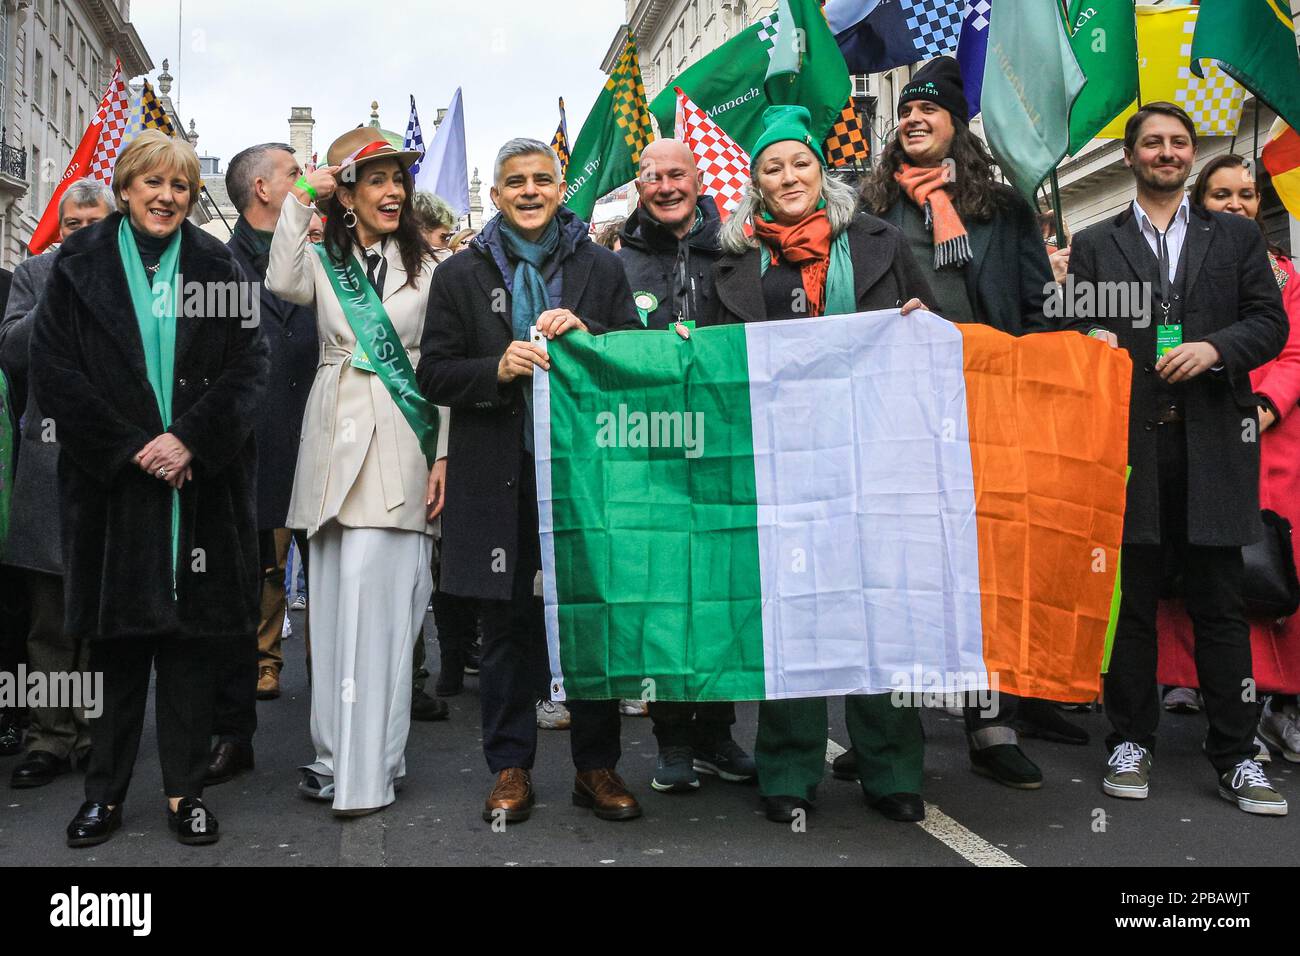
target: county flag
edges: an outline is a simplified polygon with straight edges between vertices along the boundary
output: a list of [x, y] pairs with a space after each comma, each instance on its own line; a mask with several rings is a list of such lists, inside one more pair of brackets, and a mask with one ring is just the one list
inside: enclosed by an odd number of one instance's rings
[[1135, 8], [1132, 0], [1072, 0], [1069, 15], [1071, 33], [1070, 46], [1087, 81], [1070, 111], [1070, 133], [1069, 154], [1076, 154], [1101, 130], [1138, 96], [1138, 61]]
[[1203, 75], [1203, 59], [1212, 60], [1294, 128], [1300, 125], [1300, 59], [1289, 0], [1201, 0], [1191, 52], [1191, 71], [1199, 77]]
[[678, 105], [676, 127], [680, 138], [691, 149], [698, 170], [702, 177], [701, 191], [714, 197], [720, 216], [724, 221], [740, 203], [750, 179], [750, 156], [677, 87]]
[[956, 55], [960, 69], [970, 117], [978, 115], [981, 111], [982, 92], [991, 10], [991, 0], [969, 0], [960, 32]]
[[1271, 182], [1284, 206], [1291, 216], [1300, 219], [1300, 135], [1279, 117], [1271, 127], [1268, 140], [1261, 153], [1261, 161], [1271, 177]]
[[29, 243], [31, 255], [39, 255], [59, 238], [59, 209], [63, 194], [71, 182], [89, 176], [96, 178], [106, 185], [111, 185], [112, 171], [123, 136], [131, 117], [131, 106], [129, 94], [121, 75], [121, 64], [118, 60], [95, 116], [83, 135], [58, 184], [54, 190]]
[[825, 9], [826, 17], [851, 74], [876, 73], [954, 52], [957, 48], [967, 8], [967, 0], [828, 0]]
[[[1142, 102], [1161, 101], [1173, 102], [1187, 112], [1201, 135], [1236, 136], [1242, 111], [1245, 91], [1217, 65], [1202, 64], [1203, 76], [1194, 75], [1191, 68], [1191, 55], [1198, 14], [1195, 6], [1139, 6], [1136, 10], [1139, 90]], [[1122, 139], [1125, 124], [1138, 107], [1135, 99], [1126, 109], [1096, 134], [1098, 138]]]
[[568, 139], [567, 122], [565, 111], [564, 101], [561, 96], [558, 101], [559, 111], [559, 122], [555, 133], [551, 142], [551, 146], [560, 160], [562, 177], [566, 177], [570, 158]]
[[413, 150], [419, 153], [420, 157], [410, 168], [411, 176], [415, 177], [418, 173], [424, 157], [425, 149], [422, 133], [414, 96], [410, 94], [410, 111], [408, 122], [403, 141], [403, 150]]
[[629, 32], [622, 54], [586, 119], [572, 148], [566, 180], [565, 205], [583, 220], [590, 220], [596, 202], [611, 191], [630, 182], [636, 177], [641, 151], [654, 139], [639, 62], [635, 37]]
[[927, 689], [950, 681], [1022, 695], [1064, 701], [1095, 699], [1122, 531], [1131, 363], [1126, 353], [1072, 332], [1014, 337], [985, 326], [952, 324], [930, 313], [896, 311], [702, 328], [687, 338], [651, 331], [565, 336], [546, 343], [551, 371], [534, 375], [535, 440], [546, 620], [555, 700], [654, 696], [658, 700], [747, 700]]
[[1086, 81], [1073, 55], [1058, 0], [1025, 0], [1017, 4], [997, 3], [992, 6], [982, 100], [984, 129], [991, 149], [1003, 173], [1032, 205], [1040, 184], [1063, 158], [1069, 145], [1068, 115]]

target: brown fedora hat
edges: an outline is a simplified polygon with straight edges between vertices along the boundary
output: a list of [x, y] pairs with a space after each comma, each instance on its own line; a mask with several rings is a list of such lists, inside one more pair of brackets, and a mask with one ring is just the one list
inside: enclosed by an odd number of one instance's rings
[[[347, 164], [355, 167], [376, 159], [397, 159], [407, 170], [422, 157], [420, 152], [412, 150], [400, 150], [392, 146], [379, 130], [370, 126], [361, 126], [349, 131], [336, 139], [327, 150], [327, 165], [341, 167]], [[342, 173], [340, 168], [336, 178]]]

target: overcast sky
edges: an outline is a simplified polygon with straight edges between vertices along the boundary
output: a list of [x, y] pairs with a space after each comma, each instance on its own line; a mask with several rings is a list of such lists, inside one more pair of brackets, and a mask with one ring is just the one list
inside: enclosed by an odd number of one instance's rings
[[[575, 138], [604, 81], [599, 65], [624, 15], [622, 0], [419, 0], [324, 0], [314, 3], [281, 3], [274, 0], [132, 0], [131, 18], [155, 64], [154, 80], [165, 57], [175, 78], [172, 96], [186, 125], [194, 118], [199, 134], [198, 153], [220, 156], [224, 165], [239, 149], [262, 141], [287, 141], [290, 106], [312, 106], [315, 120], [314, 145], [322, 162], [333, 138], [369, 119], [371, 100], [378, 100], [382, 127], [403, 134], [407, 126], [409, 94], [414, 94], [428, 145], [438, 108], [448, 105], [458, 85], [463, 89], [469, 169], [480, 169], [485, 206], [495, 150], [509, 137], [523, 135], [549, 142], [558, 120], [557, 97], [565, 97], [571, 139]], [[178, 44], [178, 14], [183, 4], [183, 22]]]

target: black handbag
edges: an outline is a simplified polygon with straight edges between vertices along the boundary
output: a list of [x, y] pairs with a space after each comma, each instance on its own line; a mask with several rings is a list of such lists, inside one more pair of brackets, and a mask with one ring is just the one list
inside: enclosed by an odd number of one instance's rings
[[1268, 509], [1262, 509], [1260, 516], [1266, 532], [1259, 542], [1242, 548], [1244, 571], [1244, 594], [1247, 617], [1273, 619], [1288, 617], [1295, 613], [1300, 606], [1300, 581], [1298, 581], [1292, 541], [1292, 526], [1288, 520]]

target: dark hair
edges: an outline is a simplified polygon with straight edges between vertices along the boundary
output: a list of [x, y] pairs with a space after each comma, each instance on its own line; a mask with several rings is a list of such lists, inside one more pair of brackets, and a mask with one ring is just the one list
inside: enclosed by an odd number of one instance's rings
[[606, 222], [596, 231], [595, 242], [603, 247], [613, 250], [615, 242], [619, 240], [622, 227], [626, 221], [626, 217], [620, 217]]
[[[406, 194], [399, 215], [398, 227], [392, 235], [398, 244], [399, 254], [407, 277], [406, 284], [417, 288], [422, 259], [433, 256], [433, 251], [420, 233], [413, 205], [415, 190], [413, 178], [408, 168], [398, 160], [393, 159], [400, 167]], [[338, 265], [344, 264], [356, 241], [355, 233], [343, 223], [346, 210], [339, 197], [337, 188], [326, 202], [326, 208], [320, 210], [325, 217], [324, 246], [331, 260]], [[358, 180], [363, 173], [361, 166], [355, 171]], [[355, 181], [348, 184], [348, 188], [355, 188]]]
[[1058, 230], [1056, 213], [1054, 211], [1038, 212], [1037, 221], [1041, 233], [1045, 227], [1049, 230], [1050, 234], [1053, 239], [1059, 238], [1063, 245], [1068, 245], [1069, 241], [1068, 237], [1068, 233], [1063, 226]]
[[245, 149], [236, 154], [229, 162], [225, 178], [227, 192], [235, 209], [242, 214], [245, 210], [252, 196], [254, 180], [265, 173], [264, 161], [268, 153], [275, 151], [282, 151], [294, 155], [293, 147], [283, 143], [263, 143]]
[[1199, 172], [1190, 195], [1190, 202], [1199, 206], [1204, 206], [1204, 199], [1209, 187], [1209, 181], [1215, 173], [1225, 168], [1241, 168], [1246, 166], [1245, 159], [1235, 154], [1230, 153], [1217, 156], [1210, 160]]
[[[971, 132], [967, 124], [953, 116], [954, 136], [949, 149], [949, 157], [955, 165], [955, 177], [947, 190], [960, 217], [978, 221], [986, 221], [992, 218], [1001, 202], [992, 173], [994, 160], [981, 140]], [[882, 149], [880, 159], [861, 186], [861, 197], [867, 210], [876, 215], [883, 215], [899, 201], [903, 192], [893, 176], [909, 160], [896, 134]]]
[[1193, 147], [1197, 146], [1198, 141], [1195, 125], [1188, 114], [1176, 104], [1165, 101], [1153, 101], [1143, 105], [1130, 117], [1125, 126], [1123, 142], [1125, 149], [1131, 152], [1135, 147], [1140, 128], [1147, 119], [1154, 115], [1163, 115], [1175, 118], [1185, 127], [1190, 137]]

